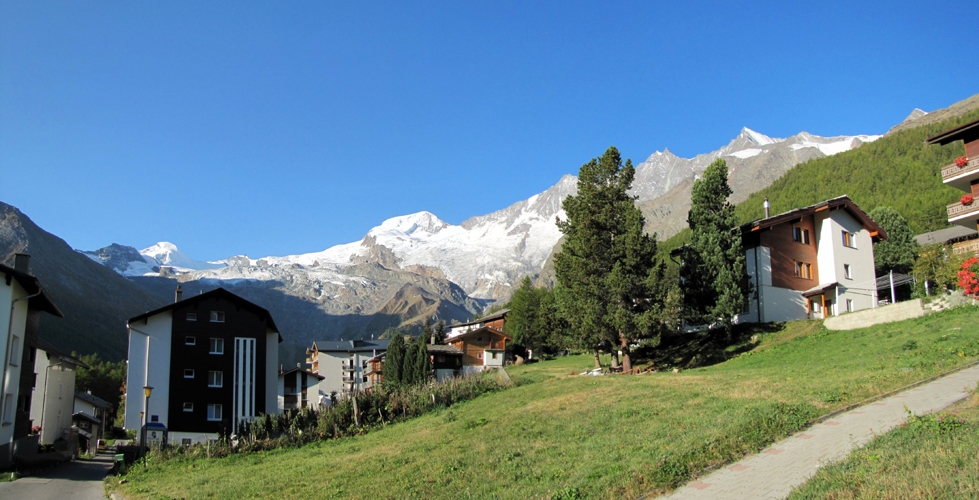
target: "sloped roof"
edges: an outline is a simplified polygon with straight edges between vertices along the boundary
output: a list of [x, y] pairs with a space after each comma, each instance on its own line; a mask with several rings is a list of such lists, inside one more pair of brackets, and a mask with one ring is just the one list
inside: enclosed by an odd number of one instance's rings
[[507, 315], [510, 311], [510, 309], [503, 309], [490, 315], [468, 322], [452, 324], [453, 325], [447, 325], [446, 328], [452, 328], [466, 326], [481, 323], [487, 322], [502, 318]]
[[299, 368], [295, 368], [288, 370], [284, 371], [280, 371], [278, 375], [279, 377], [283, 377], [292, 373], [299, 372], [303, 372], [307, 374], [315, 377], [320, 380], [326, 379], [325, 377], [308, 370]]
[[87, 364], [71, 355], [64, 352], [43, 338], [37, 337], [34, 343], [34, 347], [39, 350], [46, 352], [50, 356], [55, 358], [65, 363], [86, 368], [91, 368]]
[[925, 140], [926, 144], [933, 144], [944, 145], [958, 140], [962, 140], [969, 142], [979, 137], [979, 120], [976, 120], [946, 131]]
[[951, 227], [917, 235], [915, 237], [916, 241], [922, 246], [926, 246], [936, 244], [945, 244], [955, 241], [971, 239], [979, 235], [976, 229], [956, 225]]
[[81, 399], [99, 408], [107, 409], [111, 408], [111, 404], [104, 400], [86, 392], [75, 391], [74, 394], [75, 398]]
[[[91, 423], [96, 424], [100, 424], [99, 420], [93, 416], [85, 412], [77, 412], [72, 415], [73, 418], [78, 419], [89, 421]], [[82, 432], [81, 430], [78, 432]]]
[[355, 340], [341, 341], [319, 340], [313, 342], [313, 346], [317, 351], [324, 352], [364, 352], [376, 350], [386, 350], [391, 341], [388, 338], [383, 340]]
[[10, 267], [0, 264], [0, 271], [7, 275], [7, 284], [9, 285], [11, 279], [16, 279], [19, 284], [31, 295], [41, 293], [36, 297], [31, 298], [28, 302], [30, 307], [36, 309], [47, 312], [60, 318], [65, 317], [44, 289], [37, 278], [27, 273], [22, 272]]
[[168, 304], [160, 308], [150, 311], [144, 313], [129, 319], [127, 324], [131, 324], [136, 322], [167, 311], [179, 306], [192, 304], [215, 297], [227, 300], [258, 315], [266, 324], [268, 328], [278, 333], [278, 341], [282, 343], [283, 339], [281, 333], [275, 324], [271, 314], [268, 310], [249, 301], [223, 288], [220, 288], [176, 302]]
[[825, 210], [845, 209], [858, 219], [870, 232], [874, 241], [887, 239], [886, 232], [871, 218], [851, 200], [844, 195], [839, 197], [820, 202], [810, 206], [796, 209], [766, 218], [760, 219], [741, 225], [740, 228], [743, 234], [766, 229], [780, 224], [787, 223], [808, 215]]
[[426, 344], [426, 349], [428, 353], [435, 353], [453, 355], [462, 355], [463, 353], [458, 347], [450, 345], [430, 344]]
[[490, 333], [500, 335], [508, 339], [512, 340], [512, 337], [505, 333], [501, 331], [491, 327], [487, 326], [483, 326], [483, 327], [456, 335], [446, 340], [448, 343], [453, 343], [463, 338], [478, 334], [485, 333]]

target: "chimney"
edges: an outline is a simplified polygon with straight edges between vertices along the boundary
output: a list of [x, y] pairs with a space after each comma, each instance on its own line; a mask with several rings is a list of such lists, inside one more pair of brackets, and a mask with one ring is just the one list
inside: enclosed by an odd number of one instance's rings
[[178, 285], [178, 286], [175, 293], [175, 303], [181, 301], [182, 299], [182, 289], [181, 285]]
[[29, 274], [29, 265], [30, 255], [26, 254], [18, 253], [15, 254], [14, 269], [25, 274]]
[[766, 219], [770, 217], [770, 204], [766, 195], [764, 202], [765, 216]]

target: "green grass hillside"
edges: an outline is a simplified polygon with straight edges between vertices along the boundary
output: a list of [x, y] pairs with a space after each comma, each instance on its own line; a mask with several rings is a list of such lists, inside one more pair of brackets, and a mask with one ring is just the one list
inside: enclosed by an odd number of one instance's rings
[[576, 375], [593, 364], [589, 356], [574, 356], [510, 369], [517, 386], [406, 422], [377, 429], [365, 435], [315, 443], [304, 447], [210, 459], [177, 458], [132, 472], [126, 485], [115, 485], [131, 498], [233, 498], [256, 497], [297, 498], [618, 498], [665, 491], [689, 480], [706, 467], [730, 462], [802, 427], [811, 418], [941, 372], [979, 358], [979, 310], [969, 307], [912, 320], [853, 331], [827, 332], [818, 321], [795, 322], [761, 335], [754, 350], [716, 366], [674, 373], [597, 377]]
[[[906, 218], [915, 234], [948, 227], [946, 205], [957, 201], [963, 193], [943, 184], [940, 170], [965, 153], [962, 143], [958, 142], [945, 146], [930, 146], [923, 143], [927, 138], [965, 123], [979, 119], [979, 109], [954, 119], [905, 130], [844, 153], [817, 159], [798, 165], [768, 187], [751, 195], [736, 207], [736, 213], [742, 224], [764, 217], [763, 200], [769, 198], [773, 215], [846, 194], [868, 213], [878, 206], [890, 206]], [[661, 244], [661, 250], [667, 252], [689, 241], [688, 228]]]

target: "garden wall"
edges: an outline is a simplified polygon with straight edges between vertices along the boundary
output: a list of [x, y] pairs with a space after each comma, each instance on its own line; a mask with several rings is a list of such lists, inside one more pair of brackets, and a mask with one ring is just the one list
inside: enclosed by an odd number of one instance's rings
[[824, 326], [830, 330], [849, 330], [868, 327], [879, 324], [905, 320], [922, 316], [926, 314], [921, 298], [871, 309], [867, 309], [825, 319]]

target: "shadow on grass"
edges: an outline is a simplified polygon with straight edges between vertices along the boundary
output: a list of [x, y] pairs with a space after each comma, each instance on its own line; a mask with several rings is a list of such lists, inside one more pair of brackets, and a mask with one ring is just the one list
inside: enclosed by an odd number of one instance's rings
[[720, 363], [756, 348], [760, 344], [762, 335], [778, 333], [785, 329], [785, 323], [736, 324], [733, 331], [733, 340], [731, 344], [727, 343], [723, 328], [700, 332], [680, 333], [663, 337], [659, 345], [652, 347], [642, 347], [634, 353], [640, 365], [658, 369], [702, 367]]

